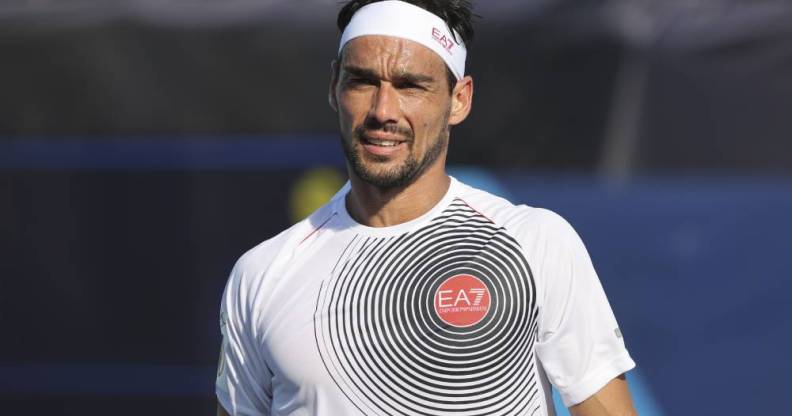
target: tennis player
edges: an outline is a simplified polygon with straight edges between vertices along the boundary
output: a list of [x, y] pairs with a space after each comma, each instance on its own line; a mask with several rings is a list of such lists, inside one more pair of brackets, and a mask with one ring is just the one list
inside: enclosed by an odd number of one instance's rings
[[349, 183], [311, 216], [242, 255], [234, 267], [223, 296], [221, 310], [222, 350], [216, 385], [219, 415], [456, 415], [460, 416], [555, 415], [551, 388], [555, 388], [574, 416], [635, 415], [624, 373], [634, 367], [605, 294], [582, 241], [566, 221], [551, 211], [513, 203], [462, 183], [446, 174], [445, 165], [451, 129], [464, 121], [472, 109], [473, 79], [465, 73], [466, 52], [473, 36], [470, 3], [462, 0], [362, 1], [348, 1], [337, 17], [341, 35], [329, 90], [329, 104], [338, 115], [342, 148], [347, 158]]

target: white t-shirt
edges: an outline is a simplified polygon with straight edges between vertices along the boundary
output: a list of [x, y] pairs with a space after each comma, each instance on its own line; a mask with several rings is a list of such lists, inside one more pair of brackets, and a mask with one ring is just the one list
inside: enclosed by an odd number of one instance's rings
[[243, 254], [233, 269], [222, 300], [221, 327], [224, 339], [215, 392], [221, 405], [233, 415], [489, 415], [555, 415], [549, 382], [554, 385], [568, 407], [588, 398], [613, 378], [635, 366], [624, 345], [618, 326], [586, 250], [577, 234], [565, 220], [549, 210], [520, 206], [452, 179], [447, 195], [431, 210], [417, 219], [391, 227], [371, 228], [355, 222], [344, 207], [348, 184], [330, 202], [303, 221]]

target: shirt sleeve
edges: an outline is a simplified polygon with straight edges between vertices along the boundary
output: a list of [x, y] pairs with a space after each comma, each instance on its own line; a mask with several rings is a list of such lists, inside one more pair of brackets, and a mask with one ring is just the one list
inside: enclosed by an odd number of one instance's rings
[[249, 294], [243, 284], [244, 274], [238, 263], [232, 272], [222, 297], [220, 316], [220, 326], [223, 339], [221, 349], [215, 388], [218, 403], [231, 415], [250, 416], [269, 415], [272, 400], [271, 383], [272, 373], [260, 355], [260, 345], [255, 340], [252, 310], [248, 302]]
[[550, 213], [549, 224], [546, 228], [539, 272], [545, 289], [539, 316], [537, 355], [550, 381], [558, 391], [565, 405], [570, 406], [577, 404], [593, 395], [615, 377], [633, 368], [635, 364], [626, 349], [616, 320], [583, 242], [570, 225], [558, 215]]

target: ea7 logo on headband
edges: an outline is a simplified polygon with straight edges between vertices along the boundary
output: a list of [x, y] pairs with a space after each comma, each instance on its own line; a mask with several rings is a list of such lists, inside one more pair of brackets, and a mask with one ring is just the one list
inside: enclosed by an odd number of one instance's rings
[[455, 43], [451, 38], [443, 34], [440, 30], [436, 28], [432, 28], [432, 37], [445, 49], [452, 55], [451, 49], [454, 47]]

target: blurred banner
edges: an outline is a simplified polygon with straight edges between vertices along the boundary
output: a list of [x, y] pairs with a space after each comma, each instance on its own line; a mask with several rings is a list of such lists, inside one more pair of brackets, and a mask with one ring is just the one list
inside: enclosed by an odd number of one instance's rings
[[[228, 1], [0, 1], [0, 327], [0, 413], [28, 415], [214, 414], [213, 383], [219, 344], [218, 313], [220, 295], [232, 265], [241, 253], [286, 228], [334, 193], [346, 178], [335, 118], [326, 101], [331, 62], [337, 49], [336, 0]], [[473, 114], [452, 133], [450, 163], [457, 178], [522, 203], [556, 210], [575, 226], [587, 244], [639, 369], [630, 378], [642, 415], [739, 415], [780, 413], [792, 362], [787, 355], [792, 348], [792, 219], [792, 3], [785, 1], [633, 1], [482, 0], [468, 67], [476, 84]]]
[[[477, 33], [469, 59], [469, 71], [476, 80], [475, 108], [470, 119], [455, 132], [451, 158], [458, 163], [549, 169], [563, 168], [617, 175], [675, 169], [745, 170], [776, 173], [792, 171], [792, 116], [792, 7], [789, 1], [634, 1], [488, 0], [477, 3]], [[226, 1], [1, 1], [0, 6], [0, 136], [4, 140], [46, 136], [104, 137], [161, 134], [325, 134], [337, 129], [326, 99], [331, 62], [337, 49], [336, 0]]]

